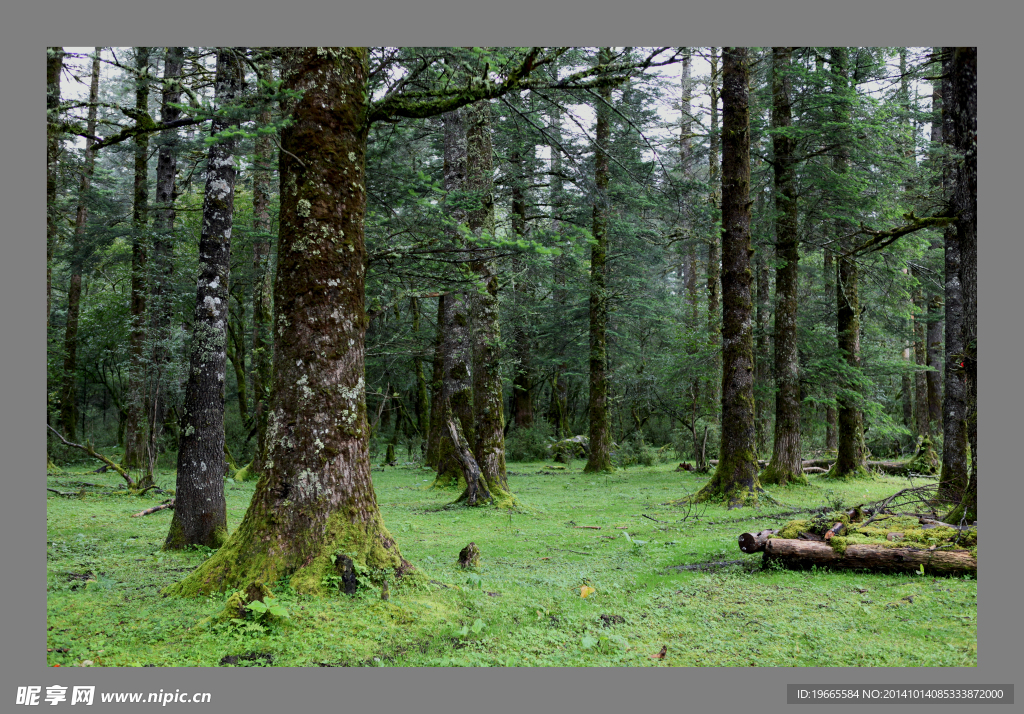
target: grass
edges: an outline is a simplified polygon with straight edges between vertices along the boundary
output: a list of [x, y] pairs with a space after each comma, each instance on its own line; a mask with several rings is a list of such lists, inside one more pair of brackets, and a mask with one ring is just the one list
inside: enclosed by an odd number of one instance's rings
[[[511, 513], [489, 508], [448, 507], [456, 493], [428, 489], [434, 473], [409, 465], [373, 473], [383, 518], [407, 558], [435, 582], [428, 587], [409, 591], [392, 585], [387, 603], [376, 589], [318, 598], [297, 595], [280, 582], [272, 590], [289, 617], [275, 621], [217, 621], [227, 595], [187, 600], [160, 597], [160, 589], [181, 578], [209, 556], [209, 551], [161, 552], [172, 512], [166, 510], [136, 519], [130, 515], [160, 502], [166, 495], [128, 496], [115, 476], [66, 472], [48, 476], [48, 486], [76, 497], [47, 494], [47, 655], [50, 666], [147, 666], [977, 666], [977, 581], [912, 575], [761, 569], [761, 555], [743, 555], [735, 542], [741, 532], [779, 526], [793, 509], [856, 504], [879, 499], [908, 485], [906, 479], [885, 477], [832, 484], [812, 475], [809, 485], [769, 490], [779, 504], [728, 511], [723, 504], [688, 509], [667, 503], [699, 488], [707, 477], [672, 470], [671, 465], [622, 469], [607, 475], [582, 474], [582, 461], [567, 467], [545, 463], [509, 465], [509, 483], [525, 509]], [[226, 481], [229, 528], [239, 524], [256, 484]], [[472, 540], [481, 549], [480, 565], [467, 572], [455, 565], [459, 550]], [[172, 488], [173, 473], [159, 472], [157, 482]], [[692, 569], [674, 567], [724, 562]]]

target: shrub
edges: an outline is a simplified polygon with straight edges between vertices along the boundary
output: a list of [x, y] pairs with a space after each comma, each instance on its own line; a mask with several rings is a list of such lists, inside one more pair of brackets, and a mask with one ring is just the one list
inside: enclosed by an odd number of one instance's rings
[[506, 458], [511, 461], [525, 462], [547, 460], [551, 455], [548, 447], [553, 441], [552, 437], [553, 431], [550, 423], [545, 420], [538, 420], [530, 428], [512, 427], [505, 439], [505, 448]]

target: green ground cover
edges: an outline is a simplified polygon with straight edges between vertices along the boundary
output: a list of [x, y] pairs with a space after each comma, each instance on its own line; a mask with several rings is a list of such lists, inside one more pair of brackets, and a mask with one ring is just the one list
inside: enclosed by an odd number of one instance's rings
[[[761, 555], [743, 555], [735, 543], [740, 532], [780, 527], [800, 508], [850, 506], [883, 498], [908, 485], [906, 478], [886, 477], [833, 483], [811, 475], [809, 485], [768, 490], [777, 503], [729, 511], [722, 504], [690, 508], [670, 503], [700, 488], [707, 477], [673, 470], [673, 465], [623, 468], [605, 477], [582, 473], [582, 460], [569, 465], [510, 463], [509, 483], [525, 510], [510, 513], [490, 508], [448, 507], [457, 494], [429, 488], [434, 472], [409, 465], [373, 472], [383, 518], [407, 558], [433, 582], [413, 591], [391, 582], [387, 602], [376, 585], [365, 587], [355, 596], [305, 597], [278, 582], [268, 603], [284, 610], [286, 618], [252, 611], [244, 618], [219, 618], [229, 594], [191, 600], [160, 597], [161, 589], [181, 578], [209, 556], [209, 551], [162, 552], [171, 512], [166, 510], [136, 519], [129, 516], [168, 498], [152, 491], [141, 497], [127, 495], [116, 475], [64, 471], [48, 476], [48, 486], [72, 497], [47, 492], [47, 658], [52, 666], [141, 666], [977, 666], [977, 582], [973, 579], [844, 572], [761, 569]], [[226, 482], [229, 528], [236, 528], [254, 491], [254, 483]], [[480, 566], [467, 572], [455, 565], [460, 550], [472, 540], [481, 550]], [[162, 471], [156, 482], [172, 489], [173, 472]]]

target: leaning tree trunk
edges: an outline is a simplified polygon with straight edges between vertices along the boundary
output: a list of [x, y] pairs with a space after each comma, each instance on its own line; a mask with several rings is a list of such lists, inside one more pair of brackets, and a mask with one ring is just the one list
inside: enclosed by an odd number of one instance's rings
[[400, 576], [409, 567], [382, 522], [371, 481], [364, 377], [365, 313], [365, 168], [368, 53], [365, 48], [308, 48], [287, 50], [284, 74], [284, 87], [304, 92], [291, 111], [292, 124], [282, 130], [280, 166], [282, 190], [278, 264], [274, 300], [276, 334], [267, 459], [250, 505], [238, 529], [216, 555], [167, 593], [182, 594], [218, 591], [259, 581], [271, 583], [290, 575], [293, 588], [305, 592], [321, 591], [323, 576], [333, 571], [332, 556], [346, 553], [366, 567], [394, 569]]
[[776, 382], [776, 415], [773, 452], [770, 463], [760, 475], [761, 482], [767, 484], [807, 483], [802, 471], [801, 418], [798, 351], [797, 347], [798, 271], [799, 251], [797, 191], [795, 179], [795, 139], [785, 133], [791, 125], [790, 79], [792, 47], [774, 47], [773, 51], [773, 90], [772, 125], [776, 132], [772, 136], [774, 155], [774, 181], [776, 205], [776, 294], [774, 344], [774, 367]]
[[714, 475], [695, 497], [699, 501], [723, 498], [728, 500], [730, 508], [756, 502], [760, 488], [755, 447], [751, 273], [750, 266], [750, 148], [747, 49], [739, 47], [723, 48], [722, 225], [722, 280], [723, 312], [722, 341], [722, 402], [720, 459]]
[[[469, 444], [476, 444], [476, 431], [474, 422], [472, 369], [473, 349], [470, 300], [467, 293], [453, 291], [446, 294], [444, 302], [442, 355], [443, 359], [443, 372], [441, 401], [449, 403], [455, 418], [459, 419], [464, 434]], [[467, 155], [466, 108], [444, 113], [444, 188], [453, 197], [466, 190], [467, 170]], [[440, 488], [466, 487], [463, 471], [452, 442], [442, 430], [438, 443], [438, 458], [437, 475], [432, 486]], [[455, 204], [449, 211], [450, 226], [446, 231], [447, 238], [457, 255], [465, 256], [458, 226], [466, 220], [465, 210]]]
[[[474, 454], [481, 471], [480, 478], [494, 501], [499, 504], [511, 503], [506, 472], [504, 438], [503, 390], [500, 369], [501, 357], [496, 265], [493, 256], [484, 253], [483, 259], [474, 260], [470, 266], [479, 285], [473, 300], [473, 400], [475, 435]], [[467, 220], [470, 229], [477, 238], [487, 234], [494, 235], [495, 227], [490, 109], [490, 100], [483, 100], [466, 106], [467, 166], [466, 187], [480, 207], [468, 212]], [[471, 496], [467, 483], [466, 498]]]
[[[608, 389], [606, 331], [608, 308], [606, 285], [606, 261], [610, 207], [608, 194], [609, 172], [610, 115], [611, 87], [607, 85], [600, 90], [596, 110], [597, 120], [595, 132], [595, 190], [592, 225], [593, 242], [591, 250], [589, 313], [589, 422], [589, 456], [583, 471], [588, 472], [612, 471], [614, 467], [611, 461], [610, 418], [608, 412]], [[610, 48], [600, 48], [599, 53], [599, 64], [607, 64], [611, 58]]]
[[[202, 229], [199, 246], [200, 265], [188, 377], [185, 389], [177, 463], [175, 510], [165, 544], [165, 549], [180, 549], [190, 545], [221, 546], [227, 537], [226, 507], [223, 488], [225, 469], [224, 403], [226, 363], [226, 323], [228, 319], [228, 294], [230, 243], [236, 173], [234, 155], [236, 140], [217, 136], [238, 127], [236, 122], [219, 118], [212, 122], [211, 135], [215, 140], [208, 153]], [[218, 52], [215, 99], [221, 107], [232, 102], [241, 89], [242, 66], [235, 49]]]
[[[169, 346], [172, 311], [172, 291], [175, 211], [178, 138], [177, 128], [162, 131], [159, 141], [155, 191], [156, 198], [153, 246], [153, 281], [150, 299], [151, 326], [153, 341], [152, 364], [152, 403], [148, 411], [149, 425], [149, 450], [154, 456], [157, 452], [157, 442], [163, 430], [170, 373], [172, 366], [172, 354]], [[184, 62], [184, 47], [166, 47], [164, 59], [163, 88], [161, 111], [161, 123], [178, 120], [182, 111], [176, 106], [181, 96], [180, 76]]]
[[[854, 258], [846, 253], [853, 248], [852, 239], [841, 240], [839, 245], [837, 291], [837, 341], [841, 357], [845, 362], [845, 377], [841, 377], [838, 392], [838, 450], [836, 462], [826, 478], [847, 478], [855, 476], [866, 476], [862, 415], [860, 409], [861, 399], [858, 386], [853, 376], [860, 372], [860, 309], [858, 291], [858, 269]], [[834, 109], [837, 123], [842, 127], [850, 120], [847, 107], [851, 90], [849, 86], [846, 48], [832, 48], [832, 64], [833, 84], [837, 97]], [[834, 159], [833, 170], [840, 177], [848, 171], [849, 148], [843, 143]], [[848, 224], [839, 221], [835, 229], [841, 234], [851, 233]]]
[[79, 184], [79, 192], [75, 226], [71, 246], [71, 274], [68, 292], [68, 310], [66, 319], [64, 344], [65, 348], [63, 381], [60, 396], [60, 422], [64, 436], [73, 441], [77, 438], [77, 404], [77, 349], [82, 283], [82, 260], [88, 220], [88, 198], [95, 162], [93, 147], [97, 120], [97, 108], [100, 66], [100, 48], [96, 47], [93, 56], [86, 129], [85, 152]]
[[952, 178], [951, 213], [958, 217], [955, 227], [960, 259], [960, 285], [963, 309], [960, 337], [962, 351], [959, 368], [953, 367], [953, 379], [963, 379], [964, 405], [963, 420], [971, 455], [970, 478], [958, 505], [943, 519], [954, 523], [962, 519], [971, 522], [977, 519], [978, 424], [977, 381], [977, 75], [977, 47], [943, 48], [951, 54], [949, 73], [952, 98], [946, 100], [949, 107], [953, 149], [957, 157]]

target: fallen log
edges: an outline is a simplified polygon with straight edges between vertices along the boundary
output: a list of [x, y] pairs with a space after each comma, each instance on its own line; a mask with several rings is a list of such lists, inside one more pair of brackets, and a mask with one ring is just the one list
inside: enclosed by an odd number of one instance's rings
[[792, 569], [807, 568], [814, 566], [847, 569], [862, 569], [890, 573], [918, 571], [923, 564], [926, 574], [961, 575], [977, 573], [977, 559], [968, 550], [929, 550], [910, 547], [892, 547], [863, 544], [848, 544], [842, 554], [828, 544], [794, 539], [770, 538], [764, 546], [764, 560], [766, 564], [775, 562]]
[[763, 552], [765, 545], [770, 537], [778, 532], [778, 530], [763, 530], [755, 534], [749, 533], [744, 533], [739, 536], [739, 547], [742, 552], [750, 554], [750, 553]]
[[174, 502], [173, 499], [169, 502], [152, 507], [131, 515], [134, 518], [145, 516], [166, 509], [174, 509]]

